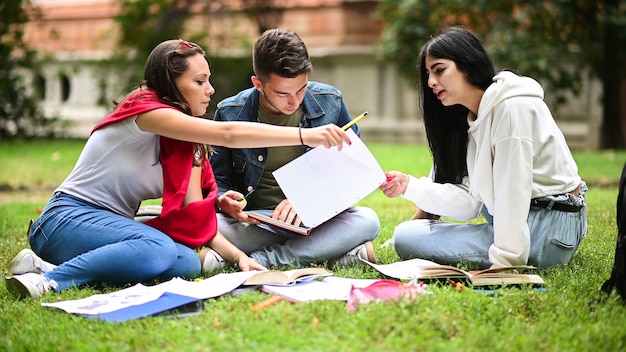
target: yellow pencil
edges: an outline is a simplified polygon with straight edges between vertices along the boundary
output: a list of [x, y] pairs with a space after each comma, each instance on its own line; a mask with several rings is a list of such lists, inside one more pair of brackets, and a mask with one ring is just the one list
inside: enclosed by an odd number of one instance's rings
[[254, 191], [254, 189], [251, 191], [242, 198], [243, 199], [238, 200], [238, 202], [241, 202], [249, 197]]
[[341, 128], [345, 131], [353, 125], [359, 121], [367, 115], [369, 113], [366, 111], [360, 115], [352, 120]]

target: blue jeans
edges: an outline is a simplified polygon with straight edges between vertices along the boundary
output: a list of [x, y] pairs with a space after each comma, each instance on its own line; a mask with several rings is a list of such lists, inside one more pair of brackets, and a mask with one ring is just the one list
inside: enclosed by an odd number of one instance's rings
[[[374, 240], [378, 235], [380, 228], [378, 216], [372, 209], [364, 207], [353, 207], [339, 214], [315, 229], [307, 236], [303, 236], [265, 224], [257, 225], [251, 225], [241, 222], [222, 213], [218, 213], [218, 227], [221, 233], [236, 246], [254, 259], [258, 263], [268, 268], [285, 265], [300, 267], [315, 263], [320, 264], [330, 260], [338, 259], [352, 249], [368, 241]], [[254, 210], [268, 216], [273, 212], [270, 210]]]
[[[393, 240], [396, 251], [402, 259], [420, 258], [431, 260], [440, 264], [449, 265], [455, 265], [459, 263], [467, 263], [472, 264], [480, 269], [485, 269], [491, 266], [488, 255], [489, 247], [494, 243], [493, 218], [483, 209], [483, 214], [487, 222], [480, 224], [454, 223], [421, 219], [403, 222], [396, 227]], [[576, 251], [587, 231], [587, 215], [584, 203], [584, 197], [587, 187], [583, 184], [580, 196], [567, 195], [549, 196], [544, 198], [571, 205], [583, 206], [579, 212], [565, 212], [549, 209], [531, 207], [527, 221], [531, 239], [531, 245], [528, 265], [539, 267], [546, 267], [568, 263]]]
[[175, 277], [197, 277], [200, 272], [200, 260], [195, 251], [181, 244], [175, 242], [167, 235], [147, 225], [95, 206], [78, 198], [62, 193], [55, 193], [41, 215], [32, 225], [29, 240], [32, 249], [43, 259], [58, 266], [53, 270], [44, 274], [47, 279], [57, 281], [59, 292], [70, 287], [93, 283], [102, 283], [117, 285], [140, 282], [158, 277], [163, 281]]

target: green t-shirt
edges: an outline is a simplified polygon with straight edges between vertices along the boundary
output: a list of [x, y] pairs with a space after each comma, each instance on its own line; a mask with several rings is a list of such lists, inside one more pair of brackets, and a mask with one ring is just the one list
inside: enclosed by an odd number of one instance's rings
[[[272, 172], [301, 155], [303, 154], [301, 145], [278, 147], [269, 147], [265, 167], [258, 185], [254, 192], [248, 200], [248, 204], [247, 209], [269, 209], [273, 210], [285, 197], [272, 174]], [[279, 126], [290, 126], [295, 127], [299, 126], [302, 116], [302, 110], [301, 106], [293, 115], [275, 114], [270, 114], [259, 105], [257, 111], [258, 117], [260, 122]]]

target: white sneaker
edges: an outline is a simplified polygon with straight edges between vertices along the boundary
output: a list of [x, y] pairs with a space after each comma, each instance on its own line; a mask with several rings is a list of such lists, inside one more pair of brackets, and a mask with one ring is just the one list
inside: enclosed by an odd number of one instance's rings
[[53, 270], [57, 266], [43, 260], [35, 254], [32, 250], [28, 249], [24, 249], [19, 252], [13, 260], [10, 265], [9, 271], [11, 275], [19, 275], [27, 273], [35, 273], [39, 274]]
[[205, 247], [200, 251], [199, 255], [202, 267], [201, 270], [202, 273], [209, 273], [220, 270], [224, 269], [228, 263], [222, 258], [220, 254], [213, 250], [208, 247]]
[[47, 280], [42, 274], [32, 273], [24, 273], [26, 274], [16, 275], [5, 279], [7, 291], [21, 298], [26, 298], [30, 297], [35, 300], [45, 293], [57, 289], [59, 285], [53, 280]]
[[376, 255], [375, 254], [373, 245], [369, 240], [353, 249], [337, 260], [337, 265], [341, 267], [348, 267], [361, 262], [359, 258], [366, 260], [372, 263], [377, 263]]

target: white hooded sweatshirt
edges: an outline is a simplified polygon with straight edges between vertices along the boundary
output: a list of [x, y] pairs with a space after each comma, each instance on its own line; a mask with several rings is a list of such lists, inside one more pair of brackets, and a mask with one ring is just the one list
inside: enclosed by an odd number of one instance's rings
[[471, 112], [468, 116], [469, 134], [467, 157], [468, 176], [463, 185], [435, 184], [431, 177], [411, 178], [403, 197], [414, 202], [421, 209], [430, 213], [447, 216], [461, 220], [468, 220], [478, 216], [483, 204], [494, 218], [494, 241], [489, 250], [489, 258], [493, 267], [527, 264], [530, 248], [530, 235], [527, 223], [531, 198], [568, 193], [577, 188], [581, 182], [577, 167], [562, 133], [559, 129], [543, 99], [543, 90], [536, 80], [504, 71], [494, 77], [494, 82], [485, 92], [481, 100], [476, 118]]

